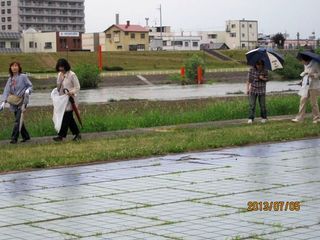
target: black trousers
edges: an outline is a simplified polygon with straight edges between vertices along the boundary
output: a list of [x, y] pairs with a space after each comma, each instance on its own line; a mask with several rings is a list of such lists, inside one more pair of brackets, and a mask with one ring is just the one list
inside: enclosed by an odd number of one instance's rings
[[65, 138], [67, 135], [69, 127], [73, 135], [77, 135], [81, 132], [80, 131], [73, 116], [73, 111], [66, 111], [64, 115], [61, 128], [59, 133], [58, 134], [59, 136]]
[[[19, 137], [19, 133], [21, 114], [22, 113], [21, 109], [17, 109], [14, 113], [15, 119], [14, 125], [11, 138], [13, 139], [11, 140], [17, 140]], [[24, 122], [21, 128], [21, 134], [23, 139], [30, 139], [30, 136], [26, 128], [25, 127]]]
[[257, 99], [258, 99], [260, 107], [261, 112], [261, 116], [263, 119], [267, 119], [266, 99], [266, 95], [265, 94], [261, 95], [251, 93], [250, 95], [249, 93], [249, 119], [255, 120], [256, 107], [256, 103]]

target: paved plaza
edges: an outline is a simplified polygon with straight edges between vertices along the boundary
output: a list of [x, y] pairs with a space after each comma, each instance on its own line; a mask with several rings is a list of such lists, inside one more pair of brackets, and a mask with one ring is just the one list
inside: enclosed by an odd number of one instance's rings
[[[202, 153], [193, 153], [105, 164], [0, 175], [0, 239], [26, 239], [30, 240], [47, 239], [83, 239], [87, 240], [110, 239], [126, 240], [131, 239], [200, 239], [288, 239], [292, 240], [305, 239], [320, 239], [320, 139], [234, 148]], [[256, 203], [254, 211], [248, 211], [248, 202]], [[273, 203], [284, 203], [281, 209]], [[264, 204], [270, 205], [266, 210]]]

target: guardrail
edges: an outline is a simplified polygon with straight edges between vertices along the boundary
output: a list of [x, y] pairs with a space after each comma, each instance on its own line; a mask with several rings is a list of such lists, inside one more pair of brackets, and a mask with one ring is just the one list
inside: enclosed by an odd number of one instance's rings
[[[179, 74], [181, 70], [156, 70], [152, 71], [147, 70], [149, 71], [129, 71], [109, 72], [105, 72], [101, 73], [102, 78], [103, 77], [119, 77], [143, 75], [147, 76], [154, 75], [162, 75]], [[244, 72], [248, 71], [248, 67], [244, 67], [240, 68], [230, 68], [210, 69], [206, 69], [206, 73], [221, 73], [240, 72]], [[28, 76], [33, 78], [36, 79], [45, 79], [56, 78], [57, 74], [55, 73], [37, 74], [27, 73]], [[3, 73], [1, 74], [0, 72], [0, 77], [3, 78], [7, 78], [8, 74]]]

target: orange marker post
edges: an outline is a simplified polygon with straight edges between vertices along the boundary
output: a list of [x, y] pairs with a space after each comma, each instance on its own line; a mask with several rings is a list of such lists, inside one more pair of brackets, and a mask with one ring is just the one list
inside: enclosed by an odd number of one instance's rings
[[98, 67], [100, 72], [101, 72], [103, 67], [102, 58], [102, 47], [103, 46], [99, 45], [98, 50]]

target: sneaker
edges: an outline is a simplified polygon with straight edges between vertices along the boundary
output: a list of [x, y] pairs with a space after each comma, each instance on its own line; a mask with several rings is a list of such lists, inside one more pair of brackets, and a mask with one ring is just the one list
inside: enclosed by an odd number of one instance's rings
[[292, 122], [296, 123], [300, 122], [300, 120], [296, 118], [295, 118], [291, 120]]
[[17, 142], [17, 139], [12, 139], [10, 142], [10, 144], [17, 144], [18, 140]]
[[60, 136], [56, 136], [58, 137], [54, 137], [53, 140], [56, 142], [62, 142], [63, 140], [64, 139]]
[[253, 122], [252, 118], [251, 120], [250, 118], [248, 121], [248, 124], [252, 124]]
[[75, 135], [75, 137], [73, 139], [73, 141], [80, 141], [82, 138], [80, 134], [79, 134]]
[[319, 118], [318, 120], [314, 120], [313, 123], [316, 124], [320, 122]]
[[263, 119], [262, 118], [261, 123], [265, 124], [267, 121], [267, 119]]

